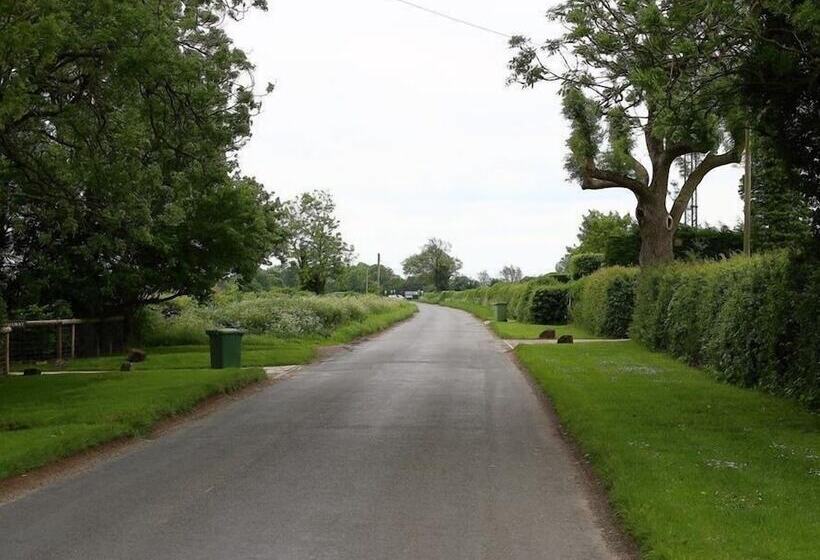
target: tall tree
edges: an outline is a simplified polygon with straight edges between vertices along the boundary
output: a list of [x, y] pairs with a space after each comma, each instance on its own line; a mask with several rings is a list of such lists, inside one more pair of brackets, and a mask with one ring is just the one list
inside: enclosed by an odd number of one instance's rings
[[521, 269], [519, 267], [512, 265], [505, 265], [500, 272], [502, 279], [506, 282], [520, 282], [523, 276]]
[[223, 17], [237, 17], [251, 6], [265, 7], [260, 0], [185, 0], [154, 2], [107, 2], [79, 0], [24, 0], [2, 3], [0, 69], [0, 280], [13, 306], [67, 299], [79, 314], [97, 314], [123, 310], [185, 294], [205, 296], [216, 281], [230, 273], [251, 274], [276, 243], [278, 205], [257, 182], [239, 176], [235, 153], [249, 135], [251, 119], [260, 105], [250, 86], [252, 66], [242, 51], [235, 48], [219, 24]]
[[748, 30], [752, 45], [744, 57], [742, 89], [746, 101], [757, 118], [755, 130], [756, 136], [768, 137], [770, 146], [784, 163], [779, 172], [788, 176], [781, 187], [801, 193], [814, 213], [814, 234], [820, 240], [820, 117], [820, 7], [816, 0], [760, 0], [755, 2]]
[[411, 256], [403, 261], [403, 271], [408, 277], [415, 276], [422, 278], [425, 283], [431, 285], [437, 290], [444, 290], [448, 289], [451, 278], [461, 269], [462, 265], [461, 261], [450, 254], [452, 250], [451, 244], [441, 239], [431, 238], [421, 249], [419, 253]]
[[488, 286], [492, 283], [493, 279], [490, 275], [486, 270], [483, 270], [478, 273], [477, 278], [477, 282], [482, 286]]
[[283, 226], [288, 236], [287, 240], [277, 252], [277, 257], [284, 263], [292, 264], [299, 271], [300, 287], [318, 294], [324, 293], [328, 280], [342, 272], [352, 257], [353, 248], [344, 241], [339, 230], [339, 222], [335, 215], [335, 203], [329, 193], [319, 190], [304, 193], [285, 204], [285, 214]]
[[[693, 192], [712, 169], [740, 161], [744, 140], [743, 130], [747, 119], [737, 95], [737, 54], [748, 45], [734, 29], [743, 25], [745, 8], [737, 2], [697, 0], [678, 2], [595, 0], [568, 0], [549, 11], [549, 17], [568, 29], [561, 38], [548, 41], [540, 49], [523, 37], [512, 38], [511, 45], [518, 52], [510, 63], [511, 79], [529, 88], [542, 81], [557, 81], [561, 86], [564, 114], [571, 126], [567, 169], [584, 189], [622, 188], [631, 191], [637, 199], [636, 215], [641, 233], [641, 263], [649, 265], [673, 259], [673, 237]], [[686, 179], [671, 208], [667, 208], [670, 168], [676, 159], [688, 153], [706, 154], [700, 163]], [[649, 169], [640, 161], [634, 144], [639, 137], [643, 140], [649, 160]], [[554, 56], [547, 63], [540, 58], [543, 53]]]

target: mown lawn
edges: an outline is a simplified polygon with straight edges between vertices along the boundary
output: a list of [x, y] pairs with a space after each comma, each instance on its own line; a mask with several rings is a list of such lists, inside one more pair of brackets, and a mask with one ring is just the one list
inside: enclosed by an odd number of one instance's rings
[[0, 479], [29, 470], [74, 453], [117, 438], [144, 433], [163, 418], [190, 410], [201, 400], [214, 394], [231, 392], [265, 377], [262, 368], [249, 369], [148, 371], [137, 373], [83, 373], [30, 377], [0, 376]]
[[519, 346], [515, 351], [555, 405], [562, 422], [574, 436], [609, 487], [611, 500], [626, 526], [637, 539], [647, 559], [815, 559], [820, 548], [820, 418], [793, 402], [717, 382], [707, 374], [661, 354], [653, 353], [633, 342], [618, 344]]
[[[301, 364], [311, 361], [320, 346], [344, 343], [380, 331], [416, 312], [416, 306], [407, 305], [392, 311], [372, 315], [361, 321], [347, 324], [333, 332], [330, 336], [291, 340], [281, 340], [263, 336], [248, 336], [243, 343], [242, 356], [243, 369], [210, 370], [209, 347], [201, 345], [149, 348], [145, 362], [135, 364], [131, 373], [117, 372], [125, 357], [117, 356], [73, 360], [60, 368], [73, 371], [98, 370], [94, 373], [71, 373], [27, 377], [15, 376], [0, 376], [0, 479], [15, 475], [111, 440], [146, 432], [159, 420], [191, 409], [201, 400], [215, 394], [229, 392], [265, 378], [262, 366]], [[57, 367], [40, 365], [45, 371]]]
[[[278, 339], [261, 335], [252, 335], [244, 337], [242, 351], [242, 363], [244, 367], [304, 364], [314, 359], [318, 348], [322, 346], [347, 343], [357, 338], [378, 332], [401, 320], [408, 318], [418, 310], [415, 306], [408, 305], [392, 311], [372, 315], [361, 321], [349, 323], [337, 329], [327, 337], [310, 337], [299, 339]], [[134, 365], [134, 370], [155, 370], [207, 368], [211, 365], [208, 345], [184, 345], [146, 348], [146, 361]], [[68, 371], [118, 371], [125, 357], [121, 355], [98, 357], [72, 360], [61, 366], [50, 364], [39, 364], [35, 366], [45, 371], [63, 370]], [[12, 370], [22, 371], [26, 364], [14, 364]]]

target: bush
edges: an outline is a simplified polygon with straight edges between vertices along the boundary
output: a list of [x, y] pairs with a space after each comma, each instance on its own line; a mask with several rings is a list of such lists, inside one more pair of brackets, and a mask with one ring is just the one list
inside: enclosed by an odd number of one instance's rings
[[341, 326], [353, 322], [360, 321], [373, 314], [390, 311], [403, 304], [402, 300], [388, 299], [373, 295], [340, 295], [318, 296], [303, 294], [293, 295], [278, 291], [255, 293], [245, 293], [229, 289], [217, 295], [210, 304], [202, 305], [187, 297], [179, 298], [165, 305], [149, 307], [144, 311], [140, 320], [143, 341], [147, 346], [201, 344], [208, 342], [204, 330], [218, 326], [240, 327], [252, 334], [267, 335], [279, 338], [291, 338], [311, 336], [326, 336]]
[[532, 295], [531, 308], [532, 322], [539, 324], [564, 324], [568, 321], [569, 288], [564, 285], [557, 285], [555, 286], [542, 286], [535, 289]]
[[600, 253], [579, 253], [570, 257], [568, 267], [568, 271], [572, 279], [576, 280], [589, 275], [596, 271], [604, 265], [604, 256]]
[[577, 282], [571, 287], [571, 316], [573, 321], [583, 326], [597, 335], [620, 338], [627, 337], [634, 308], [634, 291], [639, 269], [615, 266], [604, 268]]
[[820, 264], [805, 258], [791, 258], [787, 253], [772, 253], [748, 259], [740, 257], [714, 263], [674, 264], [645, 270], [639, 275], [631, 335], [654, 349], [666, 350], [692, 364], [706, 366], [726, 381], [748, 387], [759, 387], [772, 392], [796, 398], [815, 408], [820, 404], [818, 393], [820, 367]]
[[[704, 259], [713, 260], [727, 258], [742, 251], [743, 245], [742, 233], [725, 227], [720, 229], [710, 228], [695, 228], [683, 225], [678, 227], [675, 237], [674, 248], [675, 259], [686, 260]], [[628, 234], [609, 237], [607, 241], [604, 254], [604, 261], [607, 266], [633, 266], [638, 264], [641, 243], [639, 231], [636, 229]]]
[[499, 282], [492, 285], [458, 292], [452, 291], [446, 291], [425, 294], [424, 301], [432, 303], [438, 303], [469, 310], [475, 312], [476, 308], [470, 306], [478, 306], [487, 307], [494, 303], [503, 302], [508, 304], [508, 318], [523, 322], [529, 322], [533, 320], [531, 312], [531, 303], [534, 290], [541, 286], [556, 285], [557, 281], [550, 277], [543, 276], [529, 281], [515, 283]]
[[641, 240], [637, 230], [627, 234], [612, 236], [607, 239], [604, 255], [605, 266], [636, 266], [639, 262]]

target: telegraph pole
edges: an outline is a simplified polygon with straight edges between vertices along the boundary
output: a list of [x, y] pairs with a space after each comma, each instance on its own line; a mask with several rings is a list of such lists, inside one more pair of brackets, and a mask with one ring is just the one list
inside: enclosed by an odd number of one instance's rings
[[380, 253], [377, 253], [377, 285], [381, 296], [383, 291], [381, 288], [381, 283], [380, 279], [381, 275], [380, 264]]
[[744, 186], [744, 256], [751, 257], [751, 188], [752, 184], [751, 149], [751, 136], [749, 126], [746, 129], [745, 163]]

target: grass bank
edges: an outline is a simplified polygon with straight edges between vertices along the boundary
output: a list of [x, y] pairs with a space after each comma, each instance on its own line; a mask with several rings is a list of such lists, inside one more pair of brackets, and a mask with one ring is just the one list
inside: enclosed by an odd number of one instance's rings
[[515, 321], [499, 322], [492, 320], [492, 312], [490, 307], [464, 300], [446, 299], [436, 304], [466, 311], [483, 320], [488, 321], [493, 331], [500, 337], [506, 339], [537, 339], [542, 331], [549, 329], [556, 330], [556, 336], [568, 334], [578, 339], [596, 339], [600, 337], [577, 325], [572, 324], [562, 325], [543, 325], [519, 322]]
[[630, 342], [616, 345], [592, 344], [569, 346], [518, 346], [517, 355], [551, 399], [561, 419], [608, 486], [612, 503], [630, 532], [636, 537], [647, 559], [814, 559], [820, 546], [820, 509], [820, 419], [794, 402], [716, 382], [711, 375]]
[[115, 439], [143, 434], [162, 419], [191, 410], [200, 401], [215, 394], [231, 392], [265, 378], [262, 368], [250, 369], [149, 371], [138, 374], [100, 373], [56, 375], [32, 377], [0, 377], [0, 479], [15, 475], [78, 452]]

